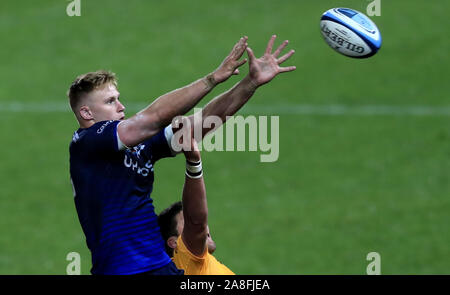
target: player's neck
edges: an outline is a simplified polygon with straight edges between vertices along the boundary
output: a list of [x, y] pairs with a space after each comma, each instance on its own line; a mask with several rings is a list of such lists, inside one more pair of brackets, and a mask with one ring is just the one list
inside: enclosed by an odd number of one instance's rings
[[96, 123], [93, 121], [79, 121], [80, 130], [81, 129], [85, 129], [90, 127], [94, 125]]

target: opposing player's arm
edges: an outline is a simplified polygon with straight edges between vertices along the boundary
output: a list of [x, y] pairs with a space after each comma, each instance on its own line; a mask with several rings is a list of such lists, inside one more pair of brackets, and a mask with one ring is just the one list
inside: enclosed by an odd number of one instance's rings
[[195, 255], [200, 256], [205, 252], [206, 248], [208, 229], [208, 211], [205, 186], [203, 177], [201, 172], [201, 157], [194, 139], [191, 144], [196, 147], [189, 151], [184, 151], [187, 166], [182, 198], [184, 225], [183, 231], [181, 234], [183, 241], [188, 249]]
[[[246, 48], [249, 59], [249, 74], [232, 88], [217, 97], [210, 102], [203, 108], [202, 112], [190, 116], [191, 124], [194, 128], [195, 124], [202, 124], [202, 127], [196, 126], [199, 130], [202, 130], [202, 138], [212, 130], [220, 126], [203, 126], [204, 119], [212, 115], [220, 117], [222, 124], [226, 121], [227, 116], [233, 116], [251, 97], [257, 88], [271, 81], [276, 76], [281, 73], [295, 70], [296, 66], [282, 67], [279, 66], [294, 54], [294, 50], [291, 50], [279, 58], [278, 57], [288, 43], [287, 39], [272, 53], [274, 42], [277, 35], [273, 35], [269, 41], [265, 52], [262, 57], [256, 58], [252, 50], [248, 47]], [[201, 116], [202, 120], [198, 119], [194, 120], [194, 116]], [[201, 138], [196, 138], [197, 140], [201, 140]]]
[[243, 37], [236, 43], [231, 52], [217, 69], [212, 73], [203, 78], [196, 81], [191, 84], [163, 95], [146, 108], [130, 118], [121, 122], [118, 127], [118, 132], [120, 140], [124, 145], [129, 147], [134, 146], [153, 136], [170, 123], [174, 117], [185, 114], [191, 109], [207, 94], [218, 84], [226, 80], [232, 75], [238, 73], [238, 67], [242, 65], [247, 60], [239, 61], [239, 60], [246, 48], [247, 37]]
[[[202, 111], [189, 116], [191, 122], [191, 126], [197, 130], [202, 130], [201, 137], [197, 136], [197, 140], [199, 141], [210, 132], [218, 128], [226, 121], [227, 117], [235, 114], [252, 96], [257, 88], [257, 87], [251, 80], [249, 76], [246, 77], [227, 91], [221, 94], [215, 98], [204, 107]], [[221, 124], [214, 126], [204, 126], [204, 120], [209, 116], [216, 116], [220, 118]], [[195, 126], [195, 124], [201, 124], [201, 126]]]

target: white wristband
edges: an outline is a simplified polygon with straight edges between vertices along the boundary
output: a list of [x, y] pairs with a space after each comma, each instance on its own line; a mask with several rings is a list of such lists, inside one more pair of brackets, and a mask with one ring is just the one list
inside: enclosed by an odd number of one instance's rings
[[197, 162], [191, 162], [187, 160], [186, 161], [186, 174], [188, 177], [196, 179], [202, 177], [203, 173], [202, 169], [202, 165], [201, 161]]

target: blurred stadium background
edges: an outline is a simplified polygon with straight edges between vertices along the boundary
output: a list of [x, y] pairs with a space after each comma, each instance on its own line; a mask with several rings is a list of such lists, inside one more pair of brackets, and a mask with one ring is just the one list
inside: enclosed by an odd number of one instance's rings
[[[241, 36], [246, 35], [256, 55], [261, 55], [271, 34], [278, 34], [277, 45], [286, 38], [296, 53], [286, 64], [298, 66], [295, 72], [278, 77], [270, 84], [260, 89], [240, 115], [280, 115], [280, 156], [276, 163], [260, 163], [260, 152], [212, 152], [203, 154], [212, 234], [218, 246], [216, 257], [238, 274], [366, 274], [366, 255], [373, 251], [380, 253], [382, 274], [442, 274], [450, 272], [450, 216], [450, 109], [448, 15], [449, 1], [381, 0], [381, 16], [372, 17], [382, 32], [384, 45], [377, 55], [367, 60], [355, 60], [341, 56], [330, 49], [321, 38], [318, 21], [322, 13], [331, 7], [348, 7], [364, 12], [370, 1], [355, 0], [289, 1], [157, 1], [81, 0], [81, 17], [67, 17], [65, 0], [22, 1], [2, 0], [0, 4], [1, 65], [0, 110], [1, 157], [0, 174], [0, 274], [65, 274], [67, 253], [74, 251], [82, 255], [82, 274], [90, 274], [90, 257], [74, 206], [68, 168], [68, 146], [77, 124], [67, 104], [66, 89], [79, 73], [106, 68], [118, 73], [121, 96], [130, 116], [162, 94], [192, 82], [216, 68]], [[158, 212], [181, 197], [184, 172], [183, 157], [158, 162], [153, 197]], [[246, 75], [248, 67], [244, 66], [240, 76], [232, 78], [203, 100], [201, 106]]]

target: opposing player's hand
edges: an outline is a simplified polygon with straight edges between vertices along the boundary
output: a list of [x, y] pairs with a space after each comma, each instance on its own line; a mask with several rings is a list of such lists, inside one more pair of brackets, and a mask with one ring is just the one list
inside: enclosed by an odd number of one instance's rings
[[191, 124], [189, 118], [180, 116], [176, 118], [174, 123], [172, 127], [174, 134], [178, 134], [182, 135], [178, 138], [177, 144], [181, 149], [185, 156], [186, 160], [193, 162], [197, 162], [201, 160], [201, 157], [198, 145], [194, 135], [194, 128], [191, 128]]
[[193, 162], [197, 162], [201, 160], [201, 157], [197, 142], [196, 141], [193, 135], [190, 139], [190, 147], [185, 146], [185, 148], [183, 148], [183, 152], [185, 156], [186, 160]]
[[216, 83], [225, 82], [231, 75], [235, 75], [239, 74], [239, 67], [243, 65], [248, 59], [239, 60], [242, 56], [246, 49], [248, 45], [247, 43], [248, 37], [244, 36], [235, 44], [232, 50], [222, 63], [218, 68], [213, 74]]
[[290, 51], [279, 58], [278, 57], [282, 51], [288, 44], [288, 40], [286, 40], [272, 53], [274, 42], [276, 38], [276, 35], [273, 35], [269, 41], [265, 52], [263, 56], [259, 58], [256, 58], [251, 48], [247, 47], [247, 52], [249, 59], [249, 75], [251, 79], [255, 86], [259, 86], [269, 82], [277, 75], [284, 72], [289, 72], [294, 70], [297, 68], [294, 66], [284, 67], [280, 67], [280, 65], [292, 56], [295, 52], [294, 50], [290, 50]]

